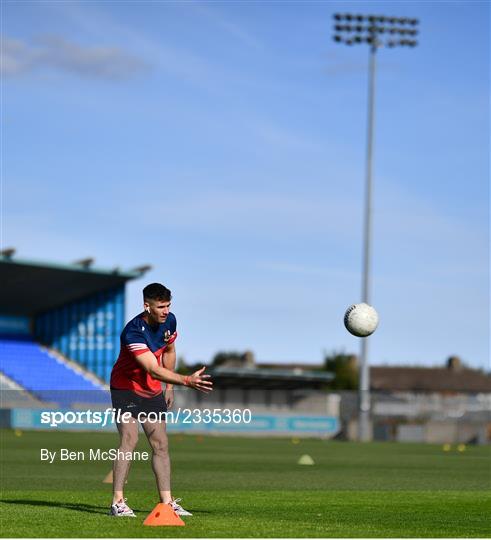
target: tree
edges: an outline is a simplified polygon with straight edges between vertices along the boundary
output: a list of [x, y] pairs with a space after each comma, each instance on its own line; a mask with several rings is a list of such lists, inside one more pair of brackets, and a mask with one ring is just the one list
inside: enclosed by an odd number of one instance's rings
[[190, 368], [186, 362], [185, 358], [182, 356], [178, 356], [177, 361], [176, 372], [180, 374], [185, 375], [190, 374], [191, 372]]
[[326, 370], [334, 374], [334, 379], [329, 385], [330, 389], [343, 390], [354, 390], [358, 389], [358, 361], [356, 355], [333, 351], [333, 352], [324, 356], [324, 366]]

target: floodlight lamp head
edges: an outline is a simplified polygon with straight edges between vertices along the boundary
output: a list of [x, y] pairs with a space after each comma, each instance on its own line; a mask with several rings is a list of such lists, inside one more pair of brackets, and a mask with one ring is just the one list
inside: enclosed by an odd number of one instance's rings
[[135, 268], [131, 270], [140, 274], [143, 274], [151, 270], [153, 266], [149, 265], [142, 265]]

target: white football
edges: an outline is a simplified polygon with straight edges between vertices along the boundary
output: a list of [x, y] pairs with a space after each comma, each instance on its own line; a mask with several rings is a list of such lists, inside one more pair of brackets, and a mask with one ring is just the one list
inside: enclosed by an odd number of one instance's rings
[[371, 306], [365, 303], [352, 304], [346, 311], [344, 318], [344, 323], [347, 330], [352, 334], [358, 337], [366, 337], [372, 334], [376, 329], [379, 322], [379, 318], [376, 310]]

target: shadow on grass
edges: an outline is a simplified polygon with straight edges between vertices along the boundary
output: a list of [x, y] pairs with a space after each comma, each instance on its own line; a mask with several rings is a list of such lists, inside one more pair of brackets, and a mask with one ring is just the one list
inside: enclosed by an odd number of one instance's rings
[[[109, 515], [109, 508], [103, 508], [99, 505], [93, 505], [81, 503], [68, 503], [49, 501], [22, 499], [20, 500], [16, 499], [0, 499], [0, 502], [8, 504], [35, 506], [44, 506], [58, 508], [62, 508], [75, 511], [90, 513], [92, 514]], [[145, 515], [151, 512], [152, 508], [148, 509], [139, 509], [133, 508], [134, 512]], [[204, 510], [191, 509], [192, 512], [198, 514], [211, 514], [212, 512]]]
[[[104, 509], [99, 505], [93, 505], [81, 503], [67, 503], [50, 501], [22, 499], [23, 500], [11, 499], [0, 499], [1, 502], [8, 504], [35, 506], [44, 506], [58, 508], [62, 508], [75, 511], [97, 514], [108, 515], [109, 507]], [[138, 511], [143, 512], [143, 509]]]

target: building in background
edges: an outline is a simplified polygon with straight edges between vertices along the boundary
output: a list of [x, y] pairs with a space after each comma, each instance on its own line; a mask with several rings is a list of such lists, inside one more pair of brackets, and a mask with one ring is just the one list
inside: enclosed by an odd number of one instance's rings
[[[370, 388], [373, 405], [370, 423], [370, 433], [372, 440], [441, 443], [470, 443], [483, 444], [491, 442], [491, 374], [483, 371], [466, 367], [458, 357], [451, 356], [443, 367], [386, 366], [371, 366], [370, 371]], [[358, 440], [358, 394], [355, 388], [347, 390], [343, 387], [351, 378], [344, 375], [341, 386], [331, 372], [327, 373], [322, 364], [288, 363], [255, 363], [252, 352], [241, 355], [232, 354], [228, 362], [221, 354], [219, 368], [214, 370], [218, 375], [219, 387], [224, 386], [234, 393], [236, 403], [252, 403], [259, 411], [264, 405], [264, 397], [268, 391], [273, 397], [268, 397], [268, 405], [294, 412], [309, 410], [311, 414], [334, 414], [340, 418], [339, 430], [335, 437], [342, 439]], [[250, 381], [269, 377], [272, 382], [267, 392], [262, 393], [260, 383], [252, 393]], [[348, 370], [357, 370], [357, 360], [355, 355], [333, 355], [332, 358], [342, 357]], [[306, 385], [295, 388], [296, 382], [304, 377]]]
[[449, 358], [446, 365], [440, 368], [406, 367], [372, 367], [371, 372], [371, 386], [374, 399], [372, 419], [374, 438], [382, 440], [393, 440], [413, 442], [446, 443], [450, 442], [469, 443], [484, 443], [491, 440], [491, 374], [479, 370], [466, 368], [460, 359], [454, 356]]

